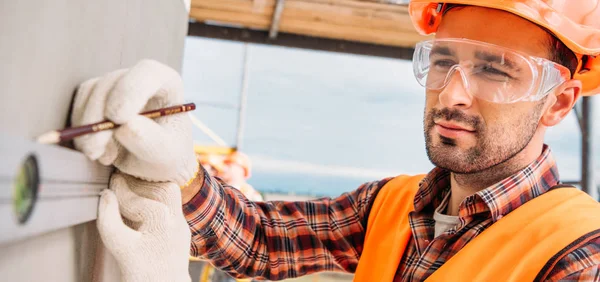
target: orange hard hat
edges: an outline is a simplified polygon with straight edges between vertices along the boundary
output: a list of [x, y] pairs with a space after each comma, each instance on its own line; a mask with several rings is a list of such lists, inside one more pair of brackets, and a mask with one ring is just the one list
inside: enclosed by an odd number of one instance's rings
[[224, 163], [229, 164], [236, 164], [241, 166], [245, 171], [245, 176], [246, 178], [250, 178], [251, 174], [251, 163], [249, 157], [245, 154], [238, 151], [237, 151], [230, 154], [225, 158]]
[[573, 78], [581, 80], [583, 85], [582, 95], [588, 96], [600, 93], [600, 0], [472, 0], [451, 0], [438, 2], [423, 0], [411, 0], [409, 7], [409, 13], [414, 26], [418, 32], [424, 35], [428, 35], [436, 32], [447, 4], [456, 4], [485, 7], [506, 11], [528, 20], [548, 30], [566, 46], [575, 53], [579, 60], [579, 66]]

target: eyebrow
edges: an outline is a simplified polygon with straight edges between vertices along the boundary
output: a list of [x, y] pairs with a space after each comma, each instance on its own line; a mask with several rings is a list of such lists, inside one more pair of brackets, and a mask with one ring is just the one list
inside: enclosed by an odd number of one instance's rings
[[519, 70], [521, 68], [518, 68], [516, 64], [511, 60], [503, 56], [483, 51], [476, 51], [475, 56], [476, 58], [489, 62], [494, 62], [505, 66], [515, 70]]
[[433, 46], [432, 50], [431, 50], [430, 54], [435, 55], [440, 55], [453, 56], [455, 55], [453, 49], [452, 51], [449, 47], [443, 46], [439, 46]]

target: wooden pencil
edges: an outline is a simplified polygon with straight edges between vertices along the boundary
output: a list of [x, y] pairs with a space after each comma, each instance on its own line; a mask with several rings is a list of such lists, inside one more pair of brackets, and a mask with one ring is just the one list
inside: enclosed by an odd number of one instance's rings
[[[48, 144], [54, 144], [70, 140], [80, 136], [97, 132], [117, 128], [119, 125], [107, 120], [95, 123], [58, 130], [51, 131], [40, 135], [37, 139], [37, 143]], [[189, 103], [185, 104], [143, 112], [139, 114], [149, 118], [154, 118], [176, 114], [195, 110], [197, 106], [193, 103]]]

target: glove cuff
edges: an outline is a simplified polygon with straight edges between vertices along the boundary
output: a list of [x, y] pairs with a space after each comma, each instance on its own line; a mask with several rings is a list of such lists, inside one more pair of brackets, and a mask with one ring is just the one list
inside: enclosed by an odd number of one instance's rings
[[200, 167], [200, 163], [198, 162], [196, 162], [196, 169], [193, 175], [184, 185], [180, 186], [180, 189], [183, 190], [190, 186], [192, 183], [197, 177], [199, 173], [201, 168]]

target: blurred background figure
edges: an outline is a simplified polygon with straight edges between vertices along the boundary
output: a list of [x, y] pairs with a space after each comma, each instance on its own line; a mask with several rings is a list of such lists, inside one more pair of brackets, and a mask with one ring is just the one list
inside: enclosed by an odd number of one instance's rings
[[196, 150], [196, 153], [198, 161], [205, 169], [211, 176], [218, 176], [221, 172], [223, 169], [223, 156], [217, 155], [218, 154], [201, 153]]
[[235, 151], [224, 158], [222, 169], [220, 172], [219, 177], [228, 184], [238, 189], [251, 201], [263, 201], [263, 196], [246, 181], [251, 177], [251, 163], [249, 157], [245, 154], [238, 151]]

